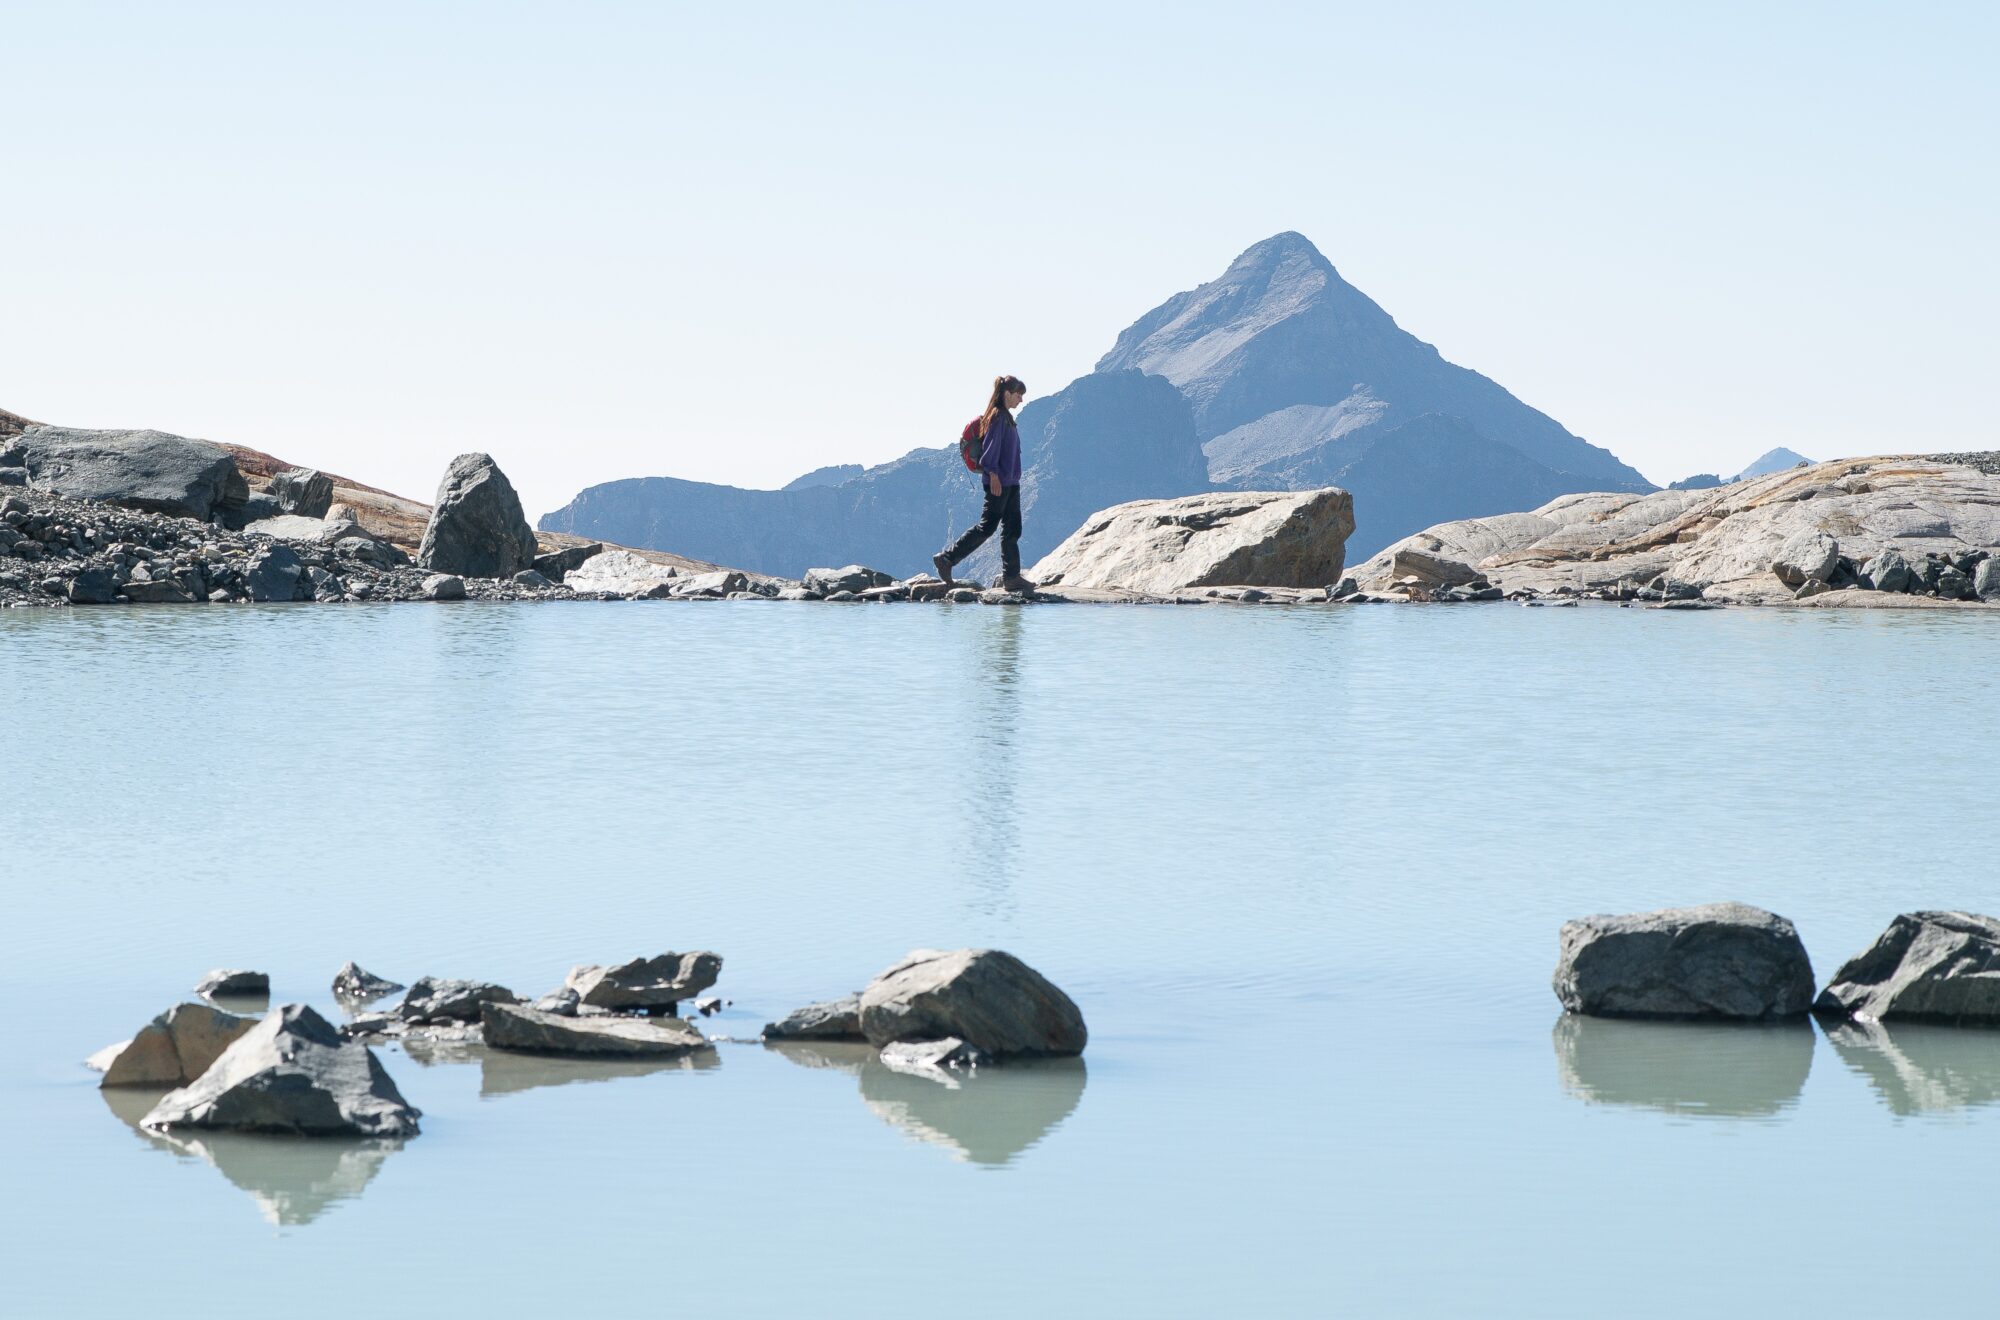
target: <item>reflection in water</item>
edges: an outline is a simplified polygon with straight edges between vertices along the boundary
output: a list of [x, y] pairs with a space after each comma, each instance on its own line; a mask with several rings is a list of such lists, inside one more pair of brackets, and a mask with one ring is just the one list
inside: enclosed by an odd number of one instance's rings
[[1017, 797], [1020, 772], [1021, 674], [1022, 608], [1006, 607], [989, 610], [976, 643], [975, 691], [980, 697], [970, 707], [978, 724], [977, 738], [967, 749], [956, 787], [968, 795], [969, 809], [962, 814], [968, 828], [965, 856], [977, 895], [974, 906], [987, 916], [1007, 916], [1013, 911], [1013, 878], [1018, 864], [1021, 835]]
[[563, 1055], [547, 1055], [492, 1049], [473, 1041], [436, 1041], [413, 1036], [401, 1042], [407, 1055], [423, 1067], [477, 1063], [481, 1074], [480, 1095], [489, 1097], [517, 1093], [541, 1087], [618, 1080], [677, 1070], [697, 1072], [720, 1066], [719, 1052], [709, 1048], [670, 1058], [604, 1059]]
[[1894, 1114], [1905, 1115], [1974, 1108], [2000, 1101], [2000, 1031], [1984, 1028], [1912, 1023], [1889, 1026], [1879, 1023], [1849, 1022], [1827, 1026], [1827, 1037], [1844, 1063], [1864, 1077]]
[[871, 1046], [845, 1042], [771, 1042], [766, 1047], [803, 1066], [834, 1069], [856, 1075], [864, 1104], [877, 1116], [917, 1140], [945, 1148], [957, 1159], [994, 1167], [1007, 1164], [1047, 1136], [1077, 1107], [1087, 1081], [1082, 1057], [1013, 1061], [972, 1072], [933, 1070], [934, 1075], [894, 1070], [882, 1063]]
[[140, 1120], [165, 1091], [150, 1089], [107, 1089], [99, 1092], [110, 1110], [149, 1145], [185, 1159], [202, 1159], [213, 1165], [232, 1183], [249, 1194], [269, 1223], [285, 1226], [309, 1224], [338, 1202], [358, 1197], [390, 1153], [400, 1148], [401, 1140], [324, 1137], [304, 1137], [222, 1132], [164, 1134], [138, 1127]]
[[1807, 1020], [1771, 1024], [1618, 1020], [1566, 1014], [1557, 1021], [1553, 1036], [1562, 1087], [1571, 1095], [1590, 1103], [1634, 1106], [1696, 1116], [1759, 1117], [1775, 1115], [1795, 1105], [1811, 1068], [1815, 1033]]

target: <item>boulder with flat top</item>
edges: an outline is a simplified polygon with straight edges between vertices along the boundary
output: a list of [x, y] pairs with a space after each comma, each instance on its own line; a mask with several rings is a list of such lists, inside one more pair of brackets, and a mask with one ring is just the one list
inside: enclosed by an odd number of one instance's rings
[[217, 445], [153, 430], [91, 430], [33, 425], [13, 440], [12, 447], [32, 484], [72, 499], [102, 501], [138, 510], [205, 521], [248, 491], [232, 456]]
[[489, 1047], [506, 1050], [599, 1057], [671, 1057], [714, 1047], [697, 1029], [683, 1019], [617, 1016], [577, 1016], [500, 1003], [486, 1003], [482, 1009], [484, 1040]]
[[1559, 961], [1552, 985], [1565, 1010], [1603, 1017], [1773, 1019], [1799, 1016], [1810, 1007], [1815, 982], [1808, 955], [1792, 922], [1767, 911], [1739, 903], [1719, 903], [1634, 914], [1590, 916], [1565, 923], [1560, 932]]
[[1218, 492], [1172, 499], [1140, 500], [1099, 511], [1026, 574], [1042, 586], [1123, 590], [1166, 596], [1198, 586], [1323, 587], [1342, 578], [1346, 541], [1354, 527], [1353, 501], [1348, 492], [1331, 487], [1314, 490], [1269, 492]]

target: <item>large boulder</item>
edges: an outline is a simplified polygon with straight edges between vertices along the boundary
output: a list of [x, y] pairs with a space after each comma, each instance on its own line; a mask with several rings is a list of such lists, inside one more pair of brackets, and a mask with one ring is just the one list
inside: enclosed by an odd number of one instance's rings
[[245, 592], [254, 602], [288, 602], [309, 598], [310, 582], [303, 562], [294, 550], [283, 544], [265, 545], [253, 553], [244, 571]]
[[522, 998], [504, 986], [476, 980], [434, 978], [426, 976], [412, 984], [395, 1010], [397, 1016], [407, 1022], [453, 1022], [472, 1023], [480, 1020], [482, 1005], [488, 1002], [519, 1003]]
[[1990, 557], [1978, 563], [1974, 570], [1972, 582], [1973, 591], [1981, 598], [1990, 600], [2000, 599], [2000, 557]]
[[531, 565], [537, 553], [536, 539], [526, 520], [516, 491], [491, 457], [482, 453], [467, 453], [454, 458], [442, 480], [418, 553], [417, 566], [436, 572], [483, 578], [507, 578]]
[[680, 577], [673, 567], [656, 563], [630, 551], [610, 550], [592, 555], [567, 570], [562, 579], [564, 585], [577, 593], [601, 593], [636, 599], [668, 596]]
[[2000, 1023], [2000, 919], [1958, 911], [1922, 911], [1898, 915], [1870, 948], [1842, 965], [1813, 1005], [1822, 1015], [1869, 1020], [1924, 1020], [1958, 1022]]
[[1792, 922], [1764, 910], [1739, 903], [1720, 903], [1626, 915], [1597, 915], [1567, 922], [1561, 929], [1559, 962], [1553, 980], [1554, 992], [1568, 1011], [1606, 1017], [1776, 1019], [1804, 1014], [1811, 1004], [1814, 984], [1809, 958]]
[[292, 468], [280, 472], [271, 478], [265, 493], [274, 498], [283, 513], [317, 520], [325, 518], [332, 504], [333, 477], [314, 469]]
[[28, 429], [13, 442], [33, 484], [73, 499], [98, 500], [149, 512], [206, 520], [228, 502], [242, 479], [232, 456], [217, 445], [152, 430], [87, 430], [40, 426]]
[[1808, 529], [1795, 534], [1785, 540], [1772, 560], [1771, 571], [1788, 587], [1797, 589], [1810, 580], [1827, 581], [1834, 577], [1839, 561], [1839, 542], [1834, 536], [1818, 529]]
[[993, 1056], [1081, 1054], [1087, 1042], [1087, 1030], [1080, 1009], [1059, 988], [1014, 956], [998, 950], [964, 949], [948, 952], [919, 949], [875, 978], [860, 996], [859, 1025], [870, 1044], [957, 1038]]
[[102, 1087], [140, 1086], [175, 1087], [187, 1085], [202, 1075], [230, 1045], [254, 1026], [257, 1019], [227, 1013], [205, 1004], [182, 1003], [157, 1016], [130, 1039], [93, 1057], [93, 1065], [103, 1067]]
[[854, 1040], [863, 1038], [860, 1026], [860, 998], [858, 994], [835, 1000], [809, 1004], [772, 1023], [767, 1023], [762, 1030], [763, 1039], [770, 1040], [817, 1039]]
[[163, 1097], [141, 1121], [147, 1129], [209, 1128], [308, 1135], [349, 1134], [376, 1137], [399, 1137], [417, 1134], [419, 1111], [409, 1105], [367, 1045], [344, 1041], [334, 1027], [309, 1006], [291, 1003], [275, 1010], [229, 1046], [196, 1081]]
[[579, 1016], [498, 1003], [488, 1003], [481, 1008], [485, 1042], [489, 1047], [509, 1050], [604, 1057], [670, 1057], [713, 1047], [697, 1028], [679, 1018], [637, 1018], [622, 1016]]
[[1041, 585], [1121, 590], [1169, 595], [1191, 587], [1218, 585], [1322, 587], [1340, 580], [1345, 560], [1345, 544], [1354, 527], [1352, 500], [1347, 491], [1332, 487], [1298, 492], [1224, 492], [1173, 499], [1136, 501], [1100, 511], [1027, 573]]
[[676, 1004], [714, 986], [723, 963], [720, 955], [702, 950], [683, 954], [670, 952], [651, 958], [637, 958], [616, 966], [580, 965], [571, 970], [564, 984], [576, 992], [583, 1006], [608, 1009], [637, 1009], [672, 1013]]

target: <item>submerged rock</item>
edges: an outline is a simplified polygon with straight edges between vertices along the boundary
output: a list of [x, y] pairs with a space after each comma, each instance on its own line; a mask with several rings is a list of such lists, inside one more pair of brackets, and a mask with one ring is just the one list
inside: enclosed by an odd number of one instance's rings
[[406, 1022], [478, 1022], [481, 1017], [481, 1006], [487, 1002], [518, 1003], [522, 998], [506, 987], [484, 981], [422, 977], [410, 987], [395, 1012]]
[[131, 1039], [92, 1056], [91, 1064], [102, 1069], [101, 1087], [138, 1086], [184, 1086], [201, 1076], [228, 1047], [256, 1024], [256, 1019], [227, 1013], [205, 1004], [181, 1003], [154, 1018]]
[[763, 1038], [769, 1040], [805, 1039], [854, 1040], [864, 1039], [860, 1024], [860, 994], [854, 994], [835, 1000], [809, 1004], [794, 1011], [776, 1022], [766, 1024], [762, 1030]]
[[917, 950], [873, 980], [860, 996], [859, 1023], [866, 1040], [875, 1045], [956, 1037], [994, 1056], [1081, 1054], [1087, 1042], [1087, 1030], [1079, 1008], [1059, 988], [1014, 956], [998, 950], [964, 949], [948, 952]]
[[1083, 526], [1027, 572], [1027, 577], [1044, 586], [1130, 590], [1164, 596], [1206, 584], [1318, 588], [1342, 578], [1346, 540], [1354, 528], [1352, 497], [1344, 490], [1330, 487], [1317, 490], [1276, 492], [1220, 492], [1166, 500], [1143, 500], [1114, 506], [1092, 515]]
[[1842, 965], [1814, 1003], [1816, 1013], [1860, 1019], [2000, 1023], [2000, 919], [1958, 911], [1922, 911], [1898, 915], [1870, 948]]
[[336, 974], [331, 985], [332, 993], [337, 997], [364, 1002], [407, 988], [403, 984], [391, 981], [366, 971], [350, 960]]
[[582, 1005], [607, 1009], [640, 1009], [670, 1012], [679, 1001], [692, 998], [716, 983], [723, 962], [720, 956], [711, 952], [699, 951], [687, 953], [664, 953], [652, 958], [639, 958], [614, 966], [580, 965], [572, 969], [564, 985], [576, 992]]
[[531, 566], [539, 550], [514, 488], [491, 457], [481, 452], [456, 456], [442, 479], [418, 554], [417, 566], [433, 572], [481, 578], [506, 578]]
[[1559, 962], [1552, 985], [1565, 1010], [1608, 1017], [1776, 1019], [1804, 1014], [1812, 1000], [1814, 978], [1806, 950], [1791, 922], [1761, 909], [1733, 902], [1626, 915], [1598, 915], [1567, 922], [1561, 929]]
[[345, 1041], [323, 1017], [306, 1005], [288, 1004], [275, 1010], [227, 1048], [195, 1082], [165, 1095], [142, 1120], [143, 1127], [162, 1130], [192, 1127], [308, 1135], [339, 1134], [391, 1137], [416, 1135], [420, 1113], [406, 1101], [367, 1045]]
[[713, 1046], [695, 1027], [680, 1018], [640, 1018], [620, 1016], [571, 1016], [501, 1003], [485, 1004], [481, 1018], [488, 1047], [533, 1052], [622, 1057], [674, 1056]]
[[218, 969], [208, 973], [195, 987], [195, 993], [205, 996], [244, 996], [267, 995], [271, 992], [268, 974], [255, 971]]

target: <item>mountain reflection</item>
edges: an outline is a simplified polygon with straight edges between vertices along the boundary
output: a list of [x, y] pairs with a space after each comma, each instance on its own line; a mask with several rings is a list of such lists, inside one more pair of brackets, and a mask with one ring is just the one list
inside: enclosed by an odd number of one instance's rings
[[98, 1091], [109, 1109], [148, 1145], [184, 1159], [200, 1159], [213, 1165], [233, 1184], [249, 1194], [268, 1223], [285, 1226], [309, 1224], [339, 1202], [358, 1197], [377, 1172], [382, 1162], [403, 1144], [398, 1140], [267, 1135], [218, 1131], [166, 1134], [139, 1128], [138, 1123], [165, 1091], [150, 1089], [115, 1088]]
[[1674, 1114], [1720, 1117], [1771, 1117], [1795, 1105], [1810, 1071], [1816, 1034], [1807, 1020], [1770, 1024], [1619, 1020], [1566, 1014], [1554, 1025], [1553, 1038], [1561, 1084], [1566, 1092], [1588, 1103], [1648, 1108]]
[[835, 1069], [857, 1076], [862, 1101], [871, 1112], [916, 1140], [946, 1149], [955, 1159], [988, 1166], [1004, 1166], [1041, 1141], [1076, 1109], [1088, 1077], [1082, 1058], [1018, 1060], [969, 1072], [954, 1070], [895, 1070], [882, 1063], [873, 1048], [857, 1042], [769, 1042], [766, 1047], [800, 1066]]
[[1843, 1062], [1863, 1077], [1892, 1112], [1901, 1116], [1975, 1108], [2000, 1101], [2000, 1031], [1985, 1028], [1915, 1023], [1887, 1025], [1879, 1023], [1846, 1022], [1827, 1027], [1827, 1038]]

